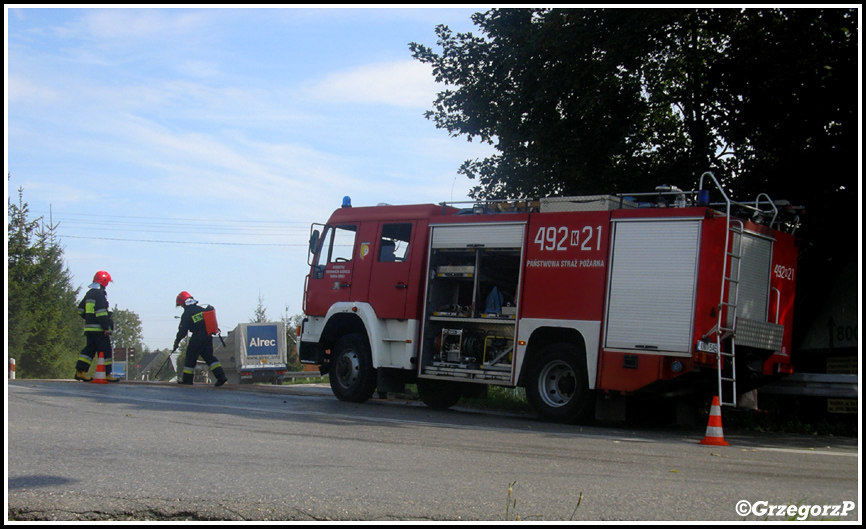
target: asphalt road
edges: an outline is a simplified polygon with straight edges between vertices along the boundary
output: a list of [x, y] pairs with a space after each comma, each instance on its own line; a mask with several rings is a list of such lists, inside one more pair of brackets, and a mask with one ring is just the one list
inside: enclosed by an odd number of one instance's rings
[[702, 446], [703, 429], [629, 429], [613, 426], [578, 427], [543, 423], [533, 417], [456, 409], [435, 412], [414, 401], [377, 400], [355, 405], [337, 401], [327, 388], [314, 386], [182, 387], [175, 384], [122, 383], [105, 385], [61, 381], [7, 380], [7, 520], [69, 520], [352, 521], [504, 521], [712, 521], [826, 519], [850, 522], [860, 521], [859, 439], [809, 436], [744, 434], [724, 431], [729, 446]]

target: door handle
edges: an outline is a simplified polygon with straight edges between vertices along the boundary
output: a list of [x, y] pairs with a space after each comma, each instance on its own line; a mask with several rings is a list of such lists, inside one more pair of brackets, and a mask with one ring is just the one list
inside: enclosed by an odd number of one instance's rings
[[395, 285], [395, 288], [400, 289], [407, 289], [408, 287], [408, 285], [404, 283], [399, 283]]

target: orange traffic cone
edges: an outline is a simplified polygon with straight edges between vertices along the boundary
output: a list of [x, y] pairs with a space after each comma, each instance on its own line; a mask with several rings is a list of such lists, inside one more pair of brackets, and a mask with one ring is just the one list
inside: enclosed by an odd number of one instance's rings
[[98, 363], [96, 369], [95, 374], [91, 382], [101, 384], [109, 384], [106, 378], [103, 351], [99, 353]]
[[699, 444], [709, 445], [726, 446], [729, 444], [723, 439], [722, 421], [719, 400], [718, 396], [714, 396], [711, 407], [710, 415], [706, 432], [705, 437]]

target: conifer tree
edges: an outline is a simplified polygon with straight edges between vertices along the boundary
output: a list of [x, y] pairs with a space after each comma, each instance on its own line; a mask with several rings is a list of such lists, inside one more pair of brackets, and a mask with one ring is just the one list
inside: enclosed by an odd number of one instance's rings
[[72, 287], [71, 275], [63, 260], [63, 250], [56, 237], [56, 225], [47, 224], [42, 217], [29, 221], [29, 207], [23, 200], [23, 189], [19, 189], [18, 205], [7, 200], [8, 306], [8, 324], [7, 347], [9, 356], [16, 359], [16, 375], [22, 378], [61, 378], [71, 376], [79, 349], [83, 346], [83, 324], [77, 312], [78, 289]]

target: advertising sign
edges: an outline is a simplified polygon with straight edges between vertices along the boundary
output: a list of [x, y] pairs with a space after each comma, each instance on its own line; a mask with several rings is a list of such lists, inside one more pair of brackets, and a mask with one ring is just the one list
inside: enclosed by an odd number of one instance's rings
[[247, 356], [275, 356], [279, 354], [278, 347], [278, 327], [275, 323], [274, 325], [251, 325], [246, 328], [247, 352]]

